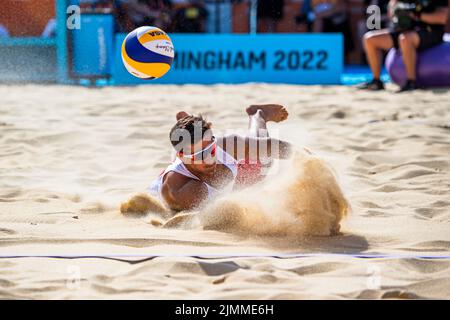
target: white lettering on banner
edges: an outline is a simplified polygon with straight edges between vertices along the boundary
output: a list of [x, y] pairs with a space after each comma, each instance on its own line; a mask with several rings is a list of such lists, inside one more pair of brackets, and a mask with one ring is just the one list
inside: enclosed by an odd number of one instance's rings
[[99, 70], [104, 70], [106, 65], [107, 59], [105, 34], [104, 29], [102, 26], [101, 28], [99, 28], [97, 32], [98, 36], [99, 50]]

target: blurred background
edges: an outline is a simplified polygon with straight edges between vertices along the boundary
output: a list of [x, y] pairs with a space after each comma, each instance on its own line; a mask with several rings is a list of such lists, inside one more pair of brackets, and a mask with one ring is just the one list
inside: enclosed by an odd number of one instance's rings
[[[252, 1], [244, 0], [80, 0], [81, 11], [110, 12], [115, 16], [115, 28], [117, 32], [128, 32], [142, 25], [155, 25], [170, 33], [251, 33]], [[378, 4], [385, 15], [388, 0], [382, 0], [377, 1], [369, 0], [254, 0], [257, 4], [256, 14], [257, 20], [255, 31], [259, 33], [295, 33], [318, 32], [338, 32], [344, 34], [345, 44], [345, 62], [352, 64], [364, 64], [365, 60], [361, 43], [362, 35], [366, 32], [365, 23], [365, 14], [367, 6], [371, 4]], [[55, 0], [2, 0], [0, 14], [0, 37], [12, 37], [35, 36], [51, 37], [56, 34], [55, 11]], [[327, 9], [327, 5], [332, 5], [337, 8], [323, 17], [316, 13], [320, 8]]]
[[[362, 38], [366, 30], [366, 10], [368, 5], [379, 5], [382, 13], [382, 27], [387, 25], [386, 11], [389, 0], [60, 0], [2, 0], [0, 14], [0, 45], [11, 44], [4, 39], [22, 37], [36, 37], [48, 40], [33, 40], [43, 46], [23, 54], [38, 54], [42, 47], [53, 45], [59, 26], [56, 17], [58, 3], [64, 3], [63, 11], [68, 5], [75, 4], [81, 8], [81, 13], [93, 13], [113, 16], [113, 29], [115, 33], [127, 33], [141, 25], [153, 25], [161, 28], [170, 34], [181, 33], [232, 34], [265, 33], [285, 33], [290, 34], [313, 33], [339, 33], [343, 35], [344, 43], [344, 64], [349, 65], [367, 65], [362, 45]], [[31, 44], [18, 41], [13, 44]], [[14, 55], [20, 55], [16, 48]], [[4, 49], [0, 47], [1, 57]], [[10, 70], [17, 70], [16, 65]]]

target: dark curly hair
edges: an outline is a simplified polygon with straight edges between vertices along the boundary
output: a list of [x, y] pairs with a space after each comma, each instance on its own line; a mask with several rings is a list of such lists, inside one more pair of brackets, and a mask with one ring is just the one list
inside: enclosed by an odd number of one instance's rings
[[176, 150], [179, 151], [188, 145], [194, 144], [202, 140], [206, 132], [211, 129], [211, 123], [205, 120], [202, 115], [195, 116], [189, 115], [178, 120], [176, 124], [172, 128], [170, 131], [170, 136], [169, 136], [171, 143]]

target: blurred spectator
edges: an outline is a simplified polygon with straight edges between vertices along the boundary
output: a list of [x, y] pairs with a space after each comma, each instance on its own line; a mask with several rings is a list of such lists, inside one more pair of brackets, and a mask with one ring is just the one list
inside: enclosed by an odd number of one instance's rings
[[354, 47], [349, 20], [347, 13], [346, 1], [342, 0], [304, 0], [301, 10], [300, 15], [296, 17], [296, 23], [306, 23], [309, 31], [316, 32], [335, 32], [342, 33], [344, 37], [344, 43], [345, 53], [348, 54]]
[[105, 13], [111, 12], [112, 7], [113, 9], [113, 4], [112, 4], [114, 0], [79, 0], [79, 5], [83, 13], [84, 12], [107, 12]]
[[9, 37], [9, 33], [7, 29], [4, 25], [0, 24], [0, 37]]
[[315, 17], [314, 11], [312, 7], [312, 1], [310, 0], [304, 0], [300, 10], [300, 14], [299, 15], [295, 17], [297, 25], [298, 24], [305, 24], [307, 25], [307, 29], [310, 33], [312, 30], [312, 25], [314, 21]]
[[185, 33], [201, 33], [205, 32], [206, 20], [208, 16], [208, 12], [204, 6], [204, 2], [199, 0], [191, 0], [188, 4], [176, 10], [173, 16], [172, 27], [172, 32]]
[[171, 22], [170, 16], [171, 4], [170, 0], [118, 0], [114, 2], [116, 18], [119, 26], [119, 31], [129, 32], [141, 26], [155, 26], [165, 30], [167, 30]]
[[374, 90], [382, 90], [385, 88], [383, 83], [380, 79], [381, 68], [382, 66], [381, 55], [383, 51], [387, 51], [394, 47], [401, 50], [404, 65], [406, 70], [407, 82], [400, 88], [399, 92], [409, 91], [414, 90], [419, 88], [416, 82], [416, 74], [417, 52], [428, 49], [442, 43], [445, 30], [445, 25], [448, 21], [449, 17], [449, 4], [448, 0], [436, 0], [427, 3], [427, 6], [420, 7], [420, 11], [413, 11], [409, 8], [405, 9], [402, 2], [394, 0], [390, 0], [389, 4], [388, 13], [392, 22], [398, 23], [392, 28], [371, 31], [365, 34], [364, 39], [365, 49], [367, 57], [373, 76], [373, 80], [365, 83], [360, 86], [361, 89]]
[[284, 9], [284, 0], [258, 0], [257, 7], [258, 28], [258, 32], [276, 32], [278, 22], [283, 18]]
[[56, 29], [57, 25], [56, 20], [57, 19], [54, 18], [50, 19], [45, 28], [42, 34], [42, 37], [46, 37], [47, 38], [56, 36]]

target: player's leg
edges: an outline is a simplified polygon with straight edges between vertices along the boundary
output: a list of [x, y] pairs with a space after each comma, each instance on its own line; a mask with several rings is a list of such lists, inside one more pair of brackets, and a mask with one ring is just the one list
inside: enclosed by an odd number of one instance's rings
[[[267, 122], [270, 121], [278, 122], [286, 120], [288, 116], [288, 112], [283, 106], [275, 104], [267, 104], [265, 105], [253, 105], [247, 108], [246, 111], [249, 117], [248, 136], [252, 137], [267, 138], [269, 137], [269, 132], [267, 128]], [[269, 158], [268, 161], [262, 161], [261, 164], [263, 168], [267, 169], [271, 166], [272, 162]]]

